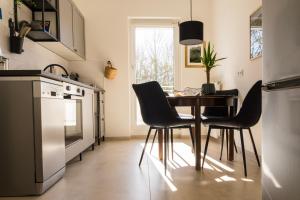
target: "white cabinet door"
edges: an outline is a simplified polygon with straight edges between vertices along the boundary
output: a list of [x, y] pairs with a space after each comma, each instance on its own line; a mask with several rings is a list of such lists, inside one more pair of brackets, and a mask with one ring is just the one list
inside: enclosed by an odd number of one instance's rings
[[95, 141], [94, 122], [94, 91], [89, 89], [85, 89], [85, 95], [83, 99], [83, 103], [82, 107], [83, 111], [82, 110], [83, 118], [83, 132], [84, 142], [86, 146], [87, 147], [94, 143]]
[[74, 50], [77, 54], [83, 58], [85, 58], [85, 28], [84, 19], [76, 7], [73, 7], [73, 28], [74, 46]]
[[73, 34], [73, 6], [69, 0], [63, 0], [59, 1], [60, 20], [60, 41], [67, 47], [73, 51], [74, 47]]

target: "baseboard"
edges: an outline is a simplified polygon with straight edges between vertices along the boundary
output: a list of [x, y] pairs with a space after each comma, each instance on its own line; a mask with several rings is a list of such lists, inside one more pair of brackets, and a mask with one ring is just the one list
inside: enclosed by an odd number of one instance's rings
[[[182, 134], [174, 134], [174, 139], [190, 139], [190, 135]], [[146, 135], [133, 135], [128, 138], [132, 139], [145, 139], [146, 137]], [[206, 138], [206, 135], [202, 135], [201, 138]], [[154, 137], [153, 133], [149, 138], [153, 138]], [[213, 138], [217, 141], [218, 139]]]
[[122, 136], [120, 137], [105, 137], [105, 141], [124, 141], [129, 140], [132, 138], [129, 136]]

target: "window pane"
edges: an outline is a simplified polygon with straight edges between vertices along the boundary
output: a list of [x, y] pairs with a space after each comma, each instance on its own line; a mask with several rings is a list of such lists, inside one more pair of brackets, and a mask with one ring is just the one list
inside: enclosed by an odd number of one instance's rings
[[[174, 76], [174, 29], [171, 27], [136, 27], [135, 30], [135, 83], [141, 83], [155, 80], [159, 82], [165, 92], [173, 92], [175, 83]], [[137, 100], [136, 103], [136, 125], [144, 125], [142, 118], [140, 114], [140, 108]]]
[[172, 27], [139, 27], [135, 29], [135, 47], [136, 79], [136, 83], [141, 83], [155, 80], [159, 82], [165, 91], [172, 91], [174, 87], [174, 40], [173, 35], [174, 35]]

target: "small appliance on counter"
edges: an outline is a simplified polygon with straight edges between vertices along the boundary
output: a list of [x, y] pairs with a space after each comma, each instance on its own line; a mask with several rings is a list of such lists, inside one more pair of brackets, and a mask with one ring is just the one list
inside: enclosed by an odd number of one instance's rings
[[[49, 71], [51, 74], [60, 75], [65, 78], [69, 78], [69, 74], [68, 72], [62, 65], [58, 64], [51, 64], [47, 66], [46, 66], [43, 71], [46, 71], [44, 72], [48, 71], [49, 68]], [[63, 74], [59, 74], [59, 71], [57, 69], [61, 70], [65, 73]]]
[[5, 57], [0, 55], [0, 70], [8, 70], [9, 68], [9, 59]]

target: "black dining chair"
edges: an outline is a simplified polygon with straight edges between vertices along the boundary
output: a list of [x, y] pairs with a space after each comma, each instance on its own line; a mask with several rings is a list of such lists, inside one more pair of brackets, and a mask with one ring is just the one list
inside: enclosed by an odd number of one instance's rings
[[[204, 120], [209, 118], [213, 119], [220, 118], [228, 118], [229, 116], [229, 112], [228, 107], [210, 107], [208, 106], [204, 108], [204, 112], [202, 114], [201, 119]], [[228, 129], [222, 129], [220, 130], [221, 138], [221, 144], [220, 161], [222, 158], [224, 142], [224, 134], [226, 140], [227, 158], [228, 160], [228, 144], [229, 146], [228, 140], [229, 136]], [[224, 95], [235, 96], [237, 97], [239, 93], [238, 89], [232, 89], [230, 90], [220, 90], [216, 91], [215, 95]], [[234, 146], [236, 153], [238, 153], [235, 141], [234, 139]], [[236, 101], [234, 106], [234, 110], [237, 110], [237, 101]], [[226, 135], [225, 133], [226, 131]]]
[[[192, 126], [191, 125], [188, 125], [184, 126], [179, 126], [171, 128], [170, 127], [171, 133], [171, 146], [172, 160], [174, 156], [174, 150], [173, 152], [174, 146], [174, 137], [173, 130], [176, 129], [188, 129], [189, 131], [192, 143], [192, 147], [194, 151], [195, 150], [194, 145], [194, 138], [192, 130]], [[191, 115], [184, 114], [178, 113], [179, 116], [184, 119], [185, 118], [192, 119], [195, 118]], [[150, 154], [152, 151], [153, 147], [158, 131], [158, 129], [156, 129], [152, 142], [150, 150]], [[176, 108], [172, 106], [171, 109], [172, 107], [173, 112], [177, 112]], [[166, 92], [164, 92], [165, 96], [169, 97], [168, 96], [170, 95]]]
[[259, 167], [260, 167], [260, 163], [253, 136], [250, 128], [257, 124], [260, 118], [262, 110], [262, 93], [261, 91], [262, 81], [257, 81], [252, 87], [246, 96], [239, 112], [235, 117], [231, 118], [216, 118], [214, 119], [210, 118], [202, 120], [203, 124], [209, 125], [209, 128], [205, 146], [203, 161], [202, 168], [204, 163], [207, 152], [210, 135], [212, 129], [222, 129], [235, 130], [239, 130], [240, 134], [241, 143], [243, 160], [244, 168], [244, 173], [247, 178], [246, 156], [245, 154], [244, 139], [243, 130], [246, 129], [250, 132], [249, 133], [254, 151], [257, 161]]
[[143, 158], [148, 140], [151, 133], [152, 129], [164, 129], [164, 157], [165, 175], [167, 168], [167, 158], [169, 149], [168, 145], [169, 135], [169, 130], [176, 127], [183, 126], [188, 126], [194, 123], [194, 119], [187, 119], [189, 118], [182, 119], [174, 109], [170, 105], [159, 83], [155, 81], [139, 84], [133, 84], [132, 86], [135, 92], [139, 102], [140, 106], [141, 113], [144, 123], [150, 126], [146, 139], [144, 147], [140, 158], [139, 165], [140, 166]]

